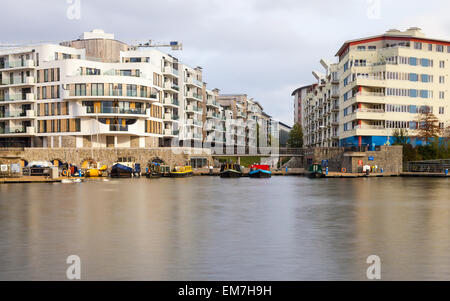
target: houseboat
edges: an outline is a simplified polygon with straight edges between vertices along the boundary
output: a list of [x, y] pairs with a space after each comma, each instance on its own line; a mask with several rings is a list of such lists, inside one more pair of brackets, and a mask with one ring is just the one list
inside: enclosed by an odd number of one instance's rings
[[239, 164], [229, 163], [223, 163], [220, 170], [220, 177], [223, 178], [237, 178], [242, 177], [243, 174], [241, 166]]
[[271, 170], [269, 165], [252, 165], [250, 168], [249, 177], [254, 178], [271, 178], [272, 174]]
[[113, 165], [111, 171], [110, 176], [113, 178], [125, 178], [140, 177], [141, 173], [141, 168], [140, 164], [133, 162], [135, 161], [131, 158], [119, 158], [118, 162]]

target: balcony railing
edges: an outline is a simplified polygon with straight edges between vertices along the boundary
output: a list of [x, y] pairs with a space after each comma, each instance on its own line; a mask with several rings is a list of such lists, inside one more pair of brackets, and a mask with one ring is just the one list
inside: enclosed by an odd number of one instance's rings
[[0, 128], [0, 134], [22, 134], [27, 133], [27, 128], [25, 127], [10, 127], [8, 128]]
[[113, 132], [127, 132], [128, 130], [128, 125], [122, 126], [124, 125], [110, 125], [109, 128], [110, 131]]
[[34, 94], [35, 93], [28, 93], [24, 95], [22, 94], [9, 94], [0, 97], [0, 101], [32, 101], [35, 99]]
[[34, 77], [30, 77], [32, 76], [28, 77], [23, 77], [25, 78], [18, 77], [14, 77], [11, 81], [11, 78], [7, 77], [8, 78], [3, 78], [1, 84], [4, 85], [11, 85], [30, 84], [34, 84], [35, 82], [35, 81]]
[[146, 115], [146, 113], [147, 113], [145, 109], [135, 109], [115, 108], [107, 108], [109, 107], [104, 108], [100, 108], [100, 110], [99, 110], [94, 107], [86, 107], [86, 113], [89, 114], [123, 114], [142, 115]]
[[179, 101], [177, 99], [165, 98], [164, 100], [164, 104], [168, 105], [172, 105], [179, 106]]
[[23, 67], [28, 68], [28, 67], [30, 68], [35, 67], [34, 61], [32, 60], [11, 60], [13, 61], [8, 61], [3, 65], [4, 66], [0, 65], [0, 69], [4, 69], [19, 68]]

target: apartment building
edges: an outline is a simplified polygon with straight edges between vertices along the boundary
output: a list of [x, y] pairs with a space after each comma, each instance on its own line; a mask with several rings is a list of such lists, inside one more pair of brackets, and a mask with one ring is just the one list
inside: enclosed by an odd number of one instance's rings
[[297, 124], [303, 125], [304, 108], [303, 107], [303, 100], [310, 91], [315, 86], [313, 85], [308, 85], [299, 88], [293, 91], [294, 92], [290, 95], [294, 97], [294, 123]]
[[147, 147], [192, 145], [203, 140], [203, 117], [204, 109], [217, 104], [215, 100], [217, 95], [208, 90], [202, 80], [202, 71], [201, 67], [191, 68], [170, 55], [153, 48], [142, 48], [129, 45], [114, 39], [114, 35], [105, 33], [99, 29], [83, 34], [79, 39], [55, 45], [47, 44], [0, 50], [0, 146], [50, 147]]
[[[373, 147], [380, 145], [390, 145], [393, 141], [393, 132], [397, 129], [407, 129], [412, 144], [421, 143], [417, 138], [418, 120], [419, 114], [423, 112], [433, 112], [439, 120], [439, 126], [443, 129], [450, 125], [449, 88], [450, 41], [427, 38], [419, 28], [411, 28], [405, 31], [390, 30], [384, 34], [372, 37], [358, 39], [345, 42], [336, 54], [338, 62], [334, 64], [325, 64], [326, 74], [322, 75], [316, 73], [317, 84], [302, 102], [305, 107], [305, 124], [306, 130], [305, 145], [312, 147], [317, 146], [335, 146], [339, 140], [339, 146], [358, 145], [366, 145]], [[335, 95], [337, 89], [339, 95]]]

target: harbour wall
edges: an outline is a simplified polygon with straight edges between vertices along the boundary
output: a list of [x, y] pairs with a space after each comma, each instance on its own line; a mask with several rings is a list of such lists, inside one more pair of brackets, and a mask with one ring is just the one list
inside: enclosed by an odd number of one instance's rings
[[117, 148], [27, 148], [20, 150], [11, 149], [7, 150], [0, 150], [0, 163], [7, 164], [16, 162], [21, 160], [25, 160], [29, 162], [36, 161], [46, 161], [59, 160], [66, 163], [71, 163], [79, 166], [83, 162], [87, 160], [92, 160], [106, 165], [110, 167], [117, 162], [119, 158], [132, 158], [135, 163], [140, 163], [143, 168], [150, 162], [155, 159], [159, 159], [165, 162], [168, 166], [190, 165], [191, 158], [203, 158], [208, 162], [213, 162], [210, 151], [205, 149], [187, 148], [125, 148], [121, 149]]
[[400, 174], [403, 170], [403, 146], [380, 146], [377, 151], [350, 151], [347, 149], [342, 147], [332, 148], [315, 148], [306, 150], [305, 154], [304, 167], [307, 170], [312, 163], [322, 163], [323, 160], [328, 161], [328, 165], [329, 171], [337, 172], [341, 172], [344, 168], [347, 173], [358, 173], [362, 172], [363, 165], [377, 166], [379, 170], [383, 169], [384, 172]]

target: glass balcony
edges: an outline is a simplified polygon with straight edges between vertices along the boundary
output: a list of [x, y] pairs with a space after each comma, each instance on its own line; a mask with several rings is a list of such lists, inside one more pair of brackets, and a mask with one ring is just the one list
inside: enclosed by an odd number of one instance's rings
[[109, 128], [110, 131], [113, 132], [127, 132], [128, 130], [128, 125], [122, 126], [124, 125], [110, 125]]
[[94, 107], [86, 107], [86, 113], [89, 114], [123, 114], [142, 115], [146, 115], [146, 110], [144, 109], [133, 109], [127, 108], [129, 109], [121, 108], [110, 108], [106, 107], [102, 108], [101, 107], [99, 111]]

